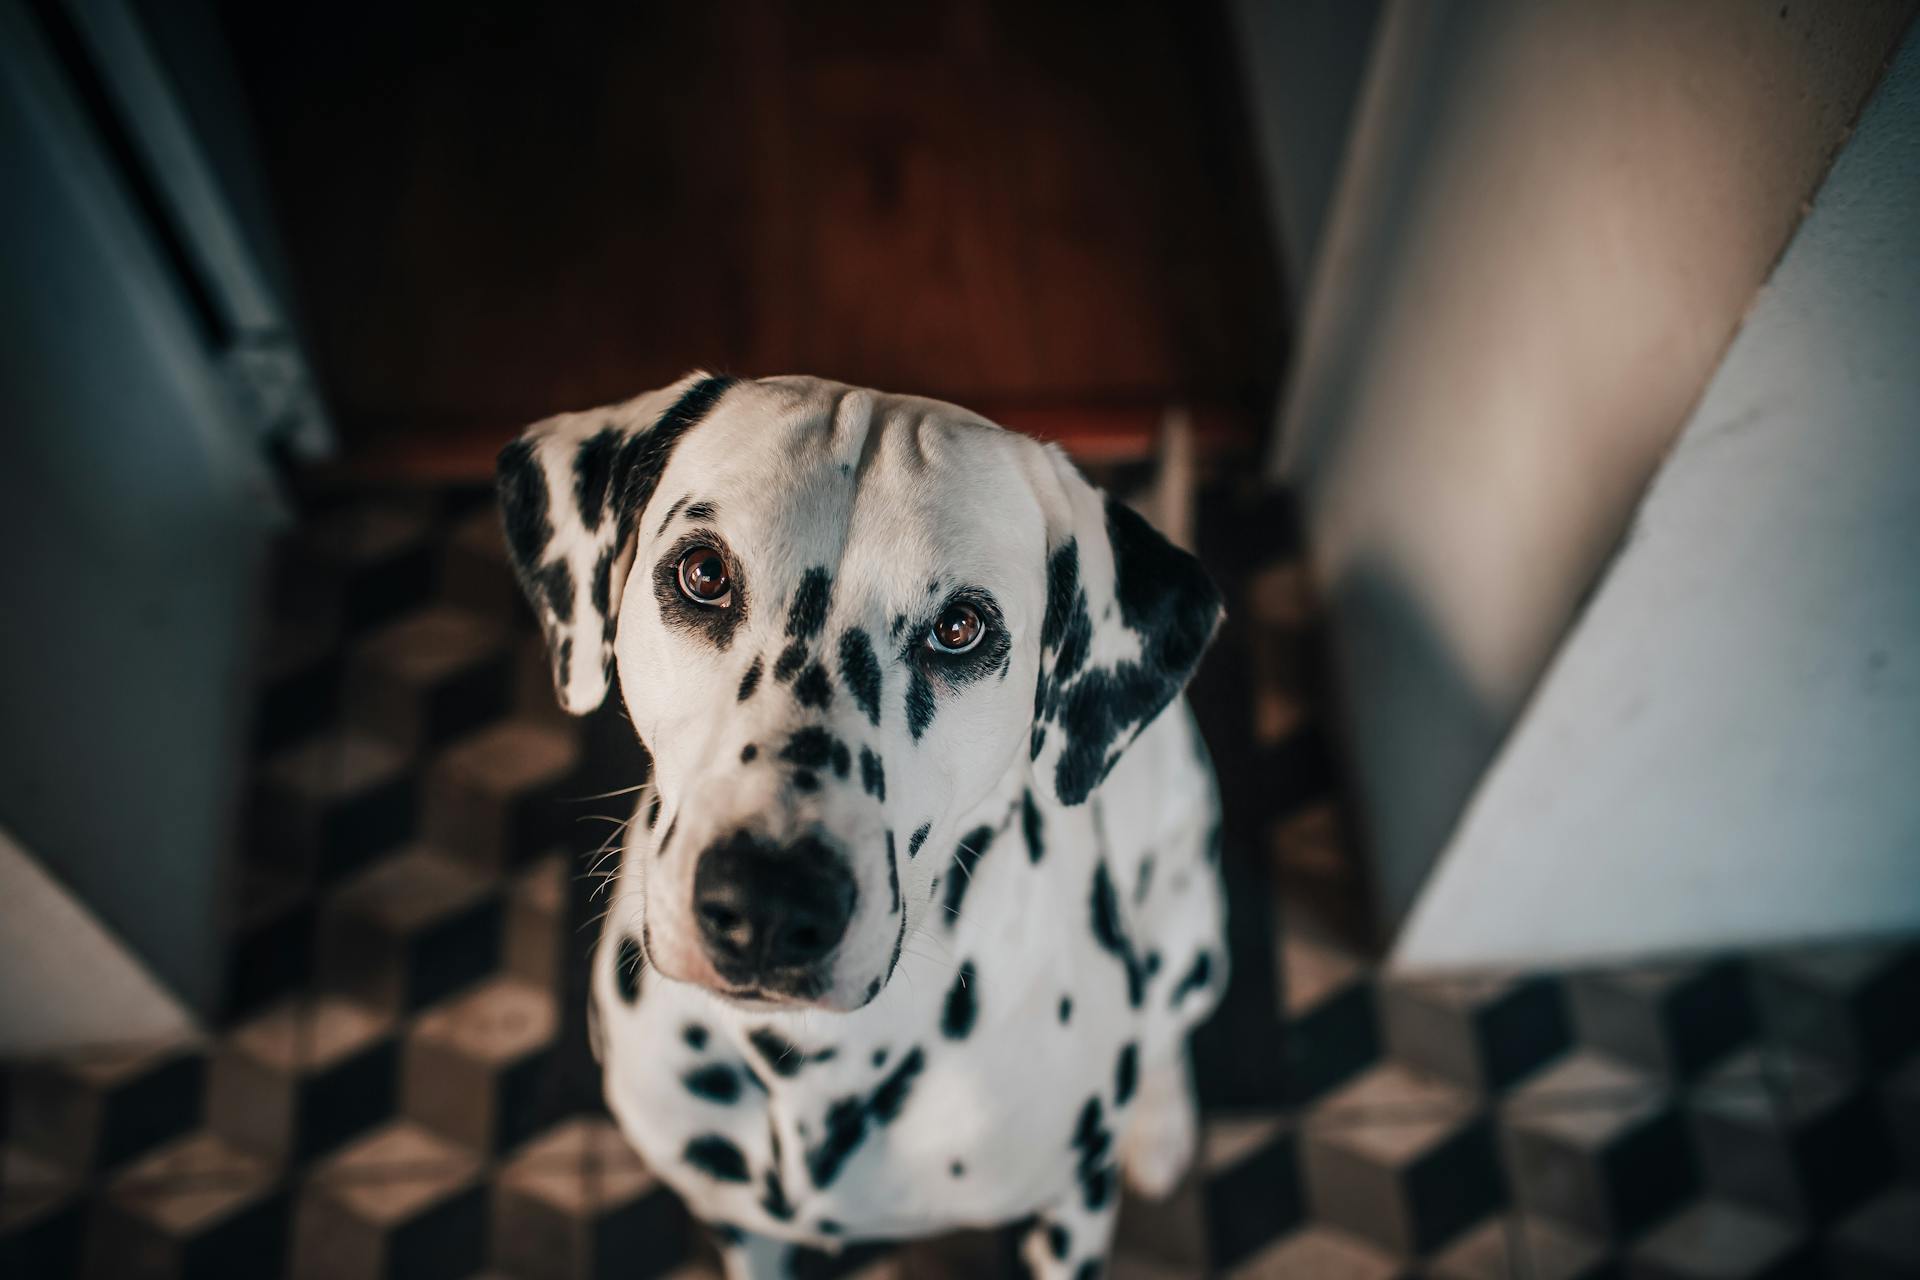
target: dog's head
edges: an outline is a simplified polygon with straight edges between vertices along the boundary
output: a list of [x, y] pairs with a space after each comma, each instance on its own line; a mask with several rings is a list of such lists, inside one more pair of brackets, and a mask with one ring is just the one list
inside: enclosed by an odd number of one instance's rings
[[498, 478], [511, 555], [548, 638], [561, 705], [578, 715], [599, 706], [616, 669], [631, 725], [653, 754], [655, 788], [629, 838], [622, 875], [644, 877], [644, 921], [630, 921], [658, 971], [740, 999], [856, 1008], [891, 978], [909, 922], [924, 921], [967, 815], [1030, 770], [1033, 789], [1066, 804], [1083, 803], [1136, 733], [1181, 690], [1220, 619], [1219, 596], [1195, 560], [1089, 485], [1061, 454], [950, 405], [797, 377], [748, 381], [695, 375], [619, 406], [540, 421], [502, 451]]

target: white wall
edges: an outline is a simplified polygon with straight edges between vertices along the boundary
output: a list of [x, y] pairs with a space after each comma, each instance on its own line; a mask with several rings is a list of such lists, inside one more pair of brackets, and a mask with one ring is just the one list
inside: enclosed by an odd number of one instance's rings
[[1307, 302], [1276, 468], [1298, 487], [1324, 594], [1359, 810], [1383, 924], [1399, 922], [1419, 890], [1469, 795], [1547, 663], [1788, 237], [1914, 5], [1840, 0], [1587, 3], [1583, 0], [1393, 0], [1385, 10]]
[[1476, 798], [1402, 936], [1395, 959], [1408, 967], [1530, 961], [1920, 930], [1920, 32], [1909, 37], [1639, 511], [1625, 546]]

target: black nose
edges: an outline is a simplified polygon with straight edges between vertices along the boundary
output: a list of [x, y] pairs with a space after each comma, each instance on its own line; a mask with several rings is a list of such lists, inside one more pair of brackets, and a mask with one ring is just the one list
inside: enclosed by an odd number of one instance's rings
[[856, 888], [843, 856], [826, 842], [811, 836], [783, 846], [741, 832], [711, 845], [703, 854], [695, 875], [693, 906], [707, 950], [724, 978], [737, 982], [812, 965], [830, 953], [843, 936], [854, 909]]

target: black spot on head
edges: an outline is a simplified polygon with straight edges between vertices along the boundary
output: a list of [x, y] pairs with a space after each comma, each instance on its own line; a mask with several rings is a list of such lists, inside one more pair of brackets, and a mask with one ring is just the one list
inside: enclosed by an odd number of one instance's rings
[[761, 659], [756, 657], [743, 676], [737, 692], [737, 702], [744, 702], [751, 698], [758, 686], [763, 668]]
[[851, 765], [851, 754], [843, 741], [836, 740], [832, 746], [831, 760], [835, 776], [844, 780], [848, 775]]
[[650, 430], [630, 435], [614, 461], [613, 474], [620, 519], [617, 541], [624, 545], [634, 523], [650, 502], [660, 477], [680, 439], [709, 414], [736, 379], [718, 376], [704, 378], [690, 386], [660, 417]]
[[1044, 856], [1044, 834], [1042, 818], [1031, 790], [1023, 790], [1021, 805], [1022, 831], [1031, 863], [1038, 864]]
[[785, 631], [789, 637], [803, 641], [817, 636], [824, 626], [830, 602], [832, 577], [824, 567], [814, 567], [805, 571], [796, 592], [790, 609]]
[[868, 747], [863, 745], [859, 755], [862, 786], [865, 792], [881, 802], [885, 802], [885, 783], [884, 770], [881, 758]]
[[918, 852], [929, 836], [931, 828], [931, 823], [924, 823], [911, 834], [908, 845], [910, 859], [917, 856]]
[[950, 1167], [950, 1176], [956, 1179], [963, 1177], [965, 1174], [965, 1165], [960, 1161], [956, 1160], [951, 1162]]
[[748, 743], [743, 748], [741, 752], [740, 759], [742, 763], [750, 763], [756, 758], [758, 753], [757, 746], [752, 743]]
[[570, 568], [563, 560], [533, 572], [530, 576], [530, 583], [558, 622], [564, 624], [572, 620], [574, 609], [574, 586]]
[[933, 578], [928, 581], [927, 594], [930, 596], [937, 595], [940, 591], [940, 582], [938, 578]]
[[874, 1050], [871, 1057], [871, 1063], [873, 1067], [877, 1069], [883, 1067], [888, 1056], [888, 1051], [886, 1047], [881, 1047]]
[[957, 921], [961, 905], [979, 861], [990, 846], [995, 834], [992, 828], [984, 825], [971, 830], [959, 843], [953, 857], [958, 872], [948, 880], [945, 904], [948, 910], [946, 924], [950, 929]]
[[791, 774], [790, 781], [796, 790], [810, 793], [820, 789], [820, 781], [818, 776], [814, 771], [807, 769], [798, 769]]
[[609, 547], [597, 558], [591, 588], [590, 598], [595, 611], [604, 618], [603, 639], [611, 640], [617, 620], [613, 614], [611, 606], [611, 579], [613, 566], [621, 551], [619, 547]]
[[1144, 961], [1144, 968], [1145, 976], [1150, 979], [1158, 974], [1162, 963], [1160, 953], [1156, 950], [1149, 950], [1146, 955]]
[[598, 529], [607, 501], [613, 468], [621, 441], [621, 434], [613, 428], [606, 428], [585, 439], [576, 451], [574, 462], [576, 497], [582, 522], [587, 530], [594, 531]]
[[1129, 1042], [1120, 1049], [1115, 1068], [1115, 1090], [1114, 1101], [1116, 1108], [1124, 1106], [1131, 1100], [1138, 1082], [1138, 1050], [1136, 1042]]
[[863, 995], [862, 1004], [869, 1004], [878, 995], [884, 984], [882, 979], [876, 978], [869, 983]]
[[1071, 1237], [1067, 1228], [1059, 1223], [1052, 1223], [1047, 1226], [1047, 1239], [1049, 1251], [1056, 1260], [1065, 1261], [1071, 1251]]
[[917, 741], [931, 724], [937, 708], [933, 685], [917, 664], [910, 664], [905, 697], [906, 718], [911, 735]]
[[1079, 566], [1076, 540], [1068, 539], [1050, 555], [1047, 566], [1046, 604], [1041, 635], [1041, 646], [1046, 649], [1056, 649], [1060, 646], [1077, 597], [1085, 604], [1079, 586]]
[[1111, 878], [1104, 860], [1096, 863], [1091, 896], [1092, 930], [1097, 944], [1121, 962], [1125, 971], [1130, 1005], [1137, 1009], [1144, 999], [1145, 966], [1136, 953], [1121, 916]]
[[640, 990], [640, 972], [643, 956], [638, 942], [630, 935], [623, 935], [619, 943], [616, 955], [615, 976], [620, 997], [626, 1004], [636, 1003]]
[[738, 1099], [741, 1089], [741, 1084], [738, 1074], [726, 1064], [713, 1063], [694, 1070], [683, 1078], [683, 1084], [694, 1095], [708, 1101], [723, 1104], [730, 1104]]
[[730, 1224], [710, 1221], [707, 1225], [710, 1232], [723, 1247], [737, 1247], [745, 1242], [746, 1236], [742, 1230]]
[[786, 646], [776, 660], [772, 674], [777, 681], [784, 683], [792, 679], [807, 662], [808, 652], [803, 643], [796, 641]]
[[1098, 1259], [1088, 1259], [1082, 1263], [1075, 1273], [1074, 1280], [1100, 1280], [1103, 1273], [1102, 1262]]
[[780, 759], [790, 763], [816, 769], [827, 767], [837, 753], [847, 750], [844, 745], [829, 729], [815, 725], [801, 728], [793, 733], [780, 754]]
[[974, 985], [976, 978], [973, 964], [969, 961], [962, 964], [955, 981], [946, 998], [942, 1022], [942, 1032], [948, 1039], [963, 1040], [969, 1035], [977, 1018], [978, 1004]]
[[688, 500], [688, 496], [684, 495], [673, 503], [665, 514], [656, 532], [656, 537], [664, 535], [668, 528], [683, 509]]
[[709, 1134], [696, 1137], [689, 1141], [682, 1156], [686, 1163], [717, 1181], [743, 1183], [748, 1180], [747, 1164], [738, 1147], [721, 1135]]
[[1171, 1003], [1177, 1007], [1190, 992], [1205, 990], [1211, 982], [1212, 972], [1212, 962], [1210, 952], [1202, 949], [1196, 957], [1188, 971], [1178, 982], [1171, 996]]
[[695, 1023], [689, 1023], [683, 1028], [682, 1037], [688, 1047], [697, 1052], [704, 1049], [708, 1041], [708, 1032], [702, 1025]]
[[792, 687], [797, 701], [803, 706], [815, 709], [824, 709], [830, 706], [833, 692], [832, 682], [824, 666], [816, 662], [808, 665], [800, 674]]
[[1059, 1002], [1058, 1011], [1058, 1019], [1060, 1023], [1065, 1024], [1070, 1020], [1073, 1004], [1072, 999], [1067, 996], [1062, 996]]
[[688, 520], [699, 522], [710, 522], [714, 519], [716, 512], [715, 503], [703, 500], [687, 506], [684, 513]]
[[838, 1236], [843, 1234], [843, 1227], [835, 1220], [822, 1218], [817, 1222], [816, 1228], [820, 1234], [828, 1236]]
[[900, 637], [908, 621], [907, 614], [895, 614], [890, 626], [890, 637], [896, 640]]
[[868, 635], [862, 629], [854, 628], [842, 635], [840, 643], [841, 674], [858, 707], [866, 714], [871, 724], [876, 727], [880, 724], [882, 675]]
[[1155, 867], [1155, 859], [1151, 853], [1146, 853], [1139, 864], [1133, 898], [1136, 904], [1143, 903], [1150, 891], [1152, 878]]

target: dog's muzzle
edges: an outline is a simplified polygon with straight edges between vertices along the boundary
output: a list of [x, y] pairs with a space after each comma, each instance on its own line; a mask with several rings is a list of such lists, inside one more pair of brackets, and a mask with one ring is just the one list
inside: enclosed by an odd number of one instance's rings
[[701, 855], [694, 879], [693, 909], [704, 948], [721, 980], [744, 990], [798, 996], [813, 996], [828, 985], [827, 963], [847, 931], [858, 895], [847, 860], [834, 845], [814, 834], [783, 844], [743, 831], [716, 840]]

